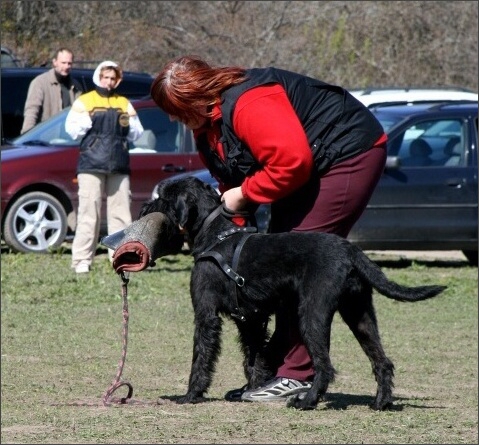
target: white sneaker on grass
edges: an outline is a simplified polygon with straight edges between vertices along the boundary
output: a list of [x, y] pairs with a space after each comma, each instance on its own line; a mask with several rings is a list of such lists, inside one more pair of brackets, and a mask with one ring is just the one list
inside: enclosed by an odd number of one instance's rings
[[241, 396], [241, 400], [246, 401], [280, 401], [284, 400], [289, 396], [302, 393], [308, 391], [312, 385], [310, 381], [301, 381], [293, 379], [278, 377], [262, 387], [243, 392]]
[[89, 273], [90, 271], [90, 266], [86, 263], [79, 263], [75, 268], [75, 272], [78, 274]]

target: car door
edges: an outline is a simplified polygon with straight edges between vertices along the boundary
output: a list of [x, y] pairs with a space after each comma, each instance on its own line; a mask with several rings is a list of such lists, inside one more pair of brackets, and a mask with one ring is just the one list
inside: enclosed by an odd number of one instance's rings
[[144, 133], [140, 139], [133, 142], [130, 151], [132, 206], [132, 218], [136, 219], [143, 203], [150, 199], [152, 190], [159, 181], [183, 172], [191, 172], [205, 167], [200, 160], [191, 132], [184, 125], [177, 121], [170, 121], [168, 115], [156, 106], [137, 108], [138, 115], [144, 128]]
[[350, 238], [365, 249], [470, 249], [472, 245], [477, 245], [477, 214], [478, 210], [477, 175], [477, 116], [472, 116], [443, 113], [434, 117], [413, 117], [405, 124], [390, 130], [388, 148], [389, 165], [385, 170], [365, 212], [350, 234]]

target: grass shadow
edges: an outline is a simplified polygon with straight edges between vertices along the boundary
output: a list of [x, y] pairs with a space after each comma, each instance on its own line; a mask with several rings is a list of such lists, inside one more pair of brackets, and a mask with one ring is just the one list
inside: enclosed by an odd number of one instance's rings
[[438, 268], [459, 268], [471, 266], [467, 260], [442, 260], [434, 259], [428, 260], [420, 259], [422, 260], [414, 259], [401, 258], [399, 259], [372, 259], [376, 264], [382, 268], [388, 268], [399, 269], [408, 268], [415, 264], [422, 266]]
[[[318, 408], [323, 406], [327, 409], [340, 411], [345, 410], [353, 406], [363, 406], [370, 407], [374, 401], [374, 397], [369, 395], [363, 395], [339, 393], [327, 393], [325, 399], [318, 404]], [[403, 411], [406, 407], [410, 408], [425, 409], [444, 409], [444, 407], [433, 406], [407, 402], [411, 399], [402, 397], [393, 397], [393, 404], [385, 411], [394, 411], [398, 412]], [[158, 398], [158, 404], [171, 403], [176, 403], [181, 396], [175, 395], [163, 395]], [[205, 397], [197, 403], [218, 402], [225, 402], [226, 400], [222, 398]], [[254, 403], [240, 400], [229, 400], [228, 403]], [[431, 399], [426, 398], [420, 399], [426, 401]]]
[[[342, 393], [327, 393], [324, 402], [328, 409], [337, 410], [344, 410], [351, 406], [370, 406], [374, 401], [374, 397], [367, 395], [348, 394]], [[408, 403], [409, 398], [399, 397], [393, 397], [393, 404], [386, 410], [391, 411], [402, 411], [405, 407], [424, 409], [442, 409], [445, 407], [440, 407], [421, 404], [416, 404]], [[426, 401], [430, 399], [424, 398], [420, 400]]]

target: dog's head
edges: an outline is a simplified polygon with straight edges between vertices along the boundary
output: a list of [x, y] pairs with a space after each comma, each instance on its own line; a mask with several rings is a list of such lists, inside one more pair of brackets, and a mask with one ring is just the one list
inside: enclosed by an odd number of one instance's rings
[[178, 228], [183, 231], [192, 239], [198, 231], [209, 214], [219, 206], [221, 202], [220, 197], [216, 190], [208, 184], [194, 177], [185, 177], [187, 178], [165, 180], [159, 183], [157, 190], [158, 194], [158, 198], [149, 201], [144, 204], [140, 212], [140, 218], [152, 212], [161, 212], [165, 214], [174, 221]]

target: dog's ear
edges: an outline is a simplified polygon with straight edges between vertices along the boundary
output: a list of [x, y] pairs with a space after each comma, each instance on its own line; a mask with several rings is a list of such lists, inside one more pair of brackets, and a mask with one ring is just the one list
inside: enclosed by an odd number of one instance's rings
[[175, 207], [175, 215], [180, 229], [190, 230], [190, 226], [189, 222], [192, 221], [192, 218], [196, 218], [195, 213], [195, 206], [190, 202], [189, 195], [184, 193], [178, 195]]

